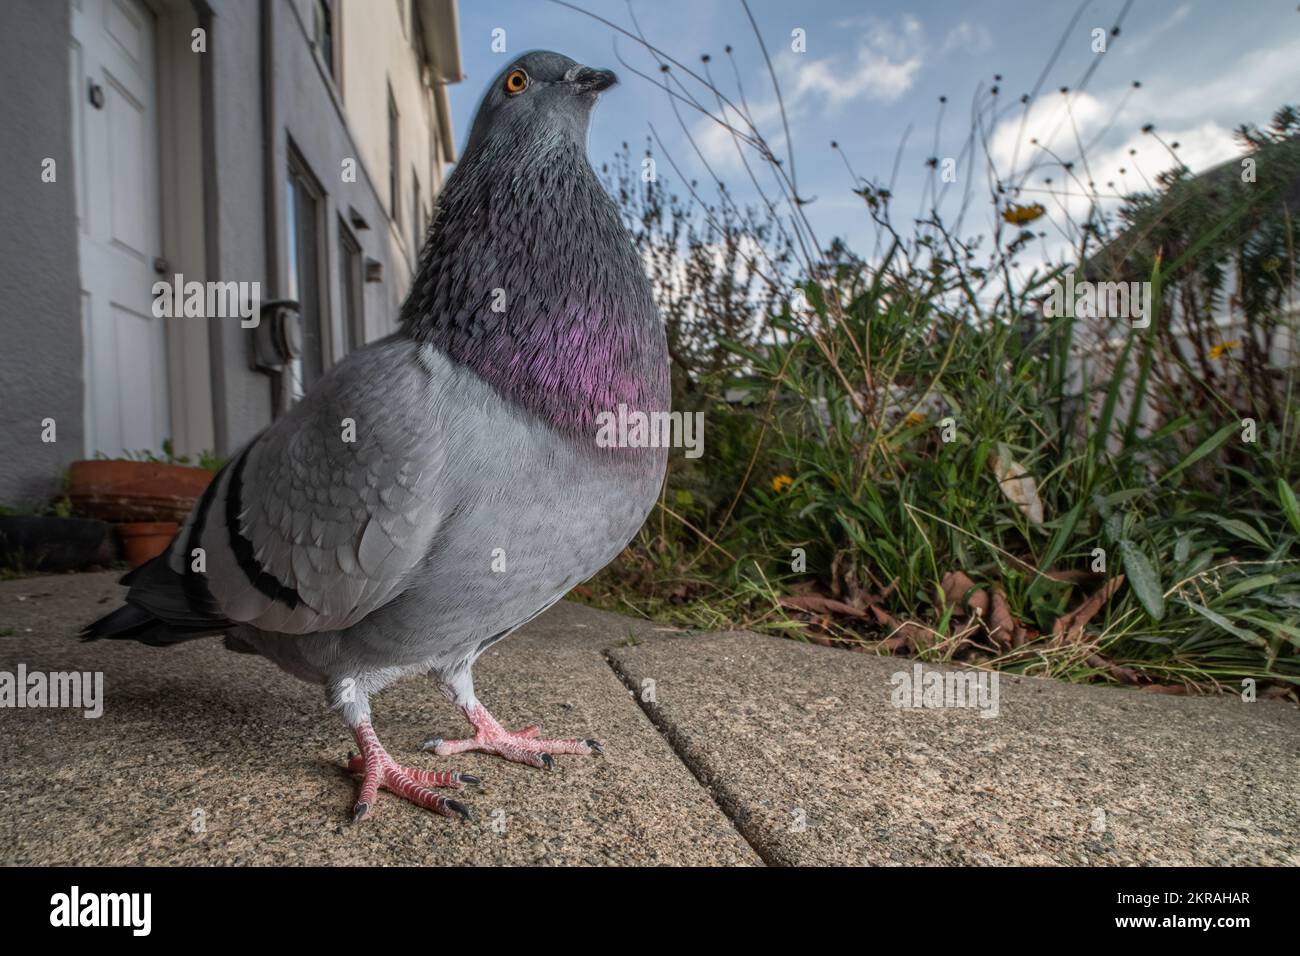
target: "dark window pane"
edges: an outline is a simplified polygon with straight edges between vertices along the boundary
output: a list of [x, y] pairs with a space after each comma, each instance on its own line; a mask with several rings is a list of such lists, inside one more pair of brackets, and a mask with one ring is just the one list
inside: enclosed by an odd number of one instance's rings
[[331, 77], [335, 77], [333, 30], [333, 14], [331, 0], [315, 0], [315, 28], [314, 39], [317, 47], [329, 70]]
[[291, 157], [287, 184], [286, 233], [288, 241], [288, 272], [286, 290], [289, 297], [298, 300], [302, 341], [300, 357], [291, 363], [289, 386], [295, 398], [300, 397], [323, 373], [327, 353], [325, 339], [325, 321], [320, 282], [320, 263], [323, 193], [295, 154]]
[[423, 239], [422, 230], [422, 208], [420, 184], [416, 172], [412, 169], [412, 182], [413, 204], [412, 226], [413, 234], [412, 258], [417, 260]]
[[390, 214], [394, 221], [400, 224], [400, 187], [399, 183], [400, 151], [398, 114], [396, 105], [390, 87], [389, 92], [389, 177], [390, 199]]
[[361, 249], [344, 222], [339, 222], [339, 248], [340, 298], [349, 351], [355, 350], [365, 344], [364, 319], [362, 293], [363, 285]]

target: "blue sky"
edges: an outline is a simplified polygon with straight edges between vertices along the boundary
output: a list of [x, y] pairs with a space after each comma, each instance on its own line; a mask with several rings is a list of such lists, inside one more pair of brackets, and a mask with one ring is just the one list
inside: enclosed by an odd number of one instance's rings
[[[1119, 37], [1106, 36], [1106, 53], [1093, 52], [1094, 29], [1109, 31], [1125, 6], [1123, 0], [1095, 0], [1085, 5], [1030, 108], [1022, 137], [1020, 95], [1031, 93], [1081, 4], [1059, 0], [916, 0], [904, 2], [752, 0], [751, 6], [783, 86], [801, 194], [817, 199], [806, 208], [823, 242], [838, 234], [866, 252], [874, 233], [841, 159], [828, 146], [836, 139], [859, 175], [886, 184], [905, 132], [911, 126], [895, 185], [895, 223], [906, 223], [922, 208], [929, 156], [957, 158], [970, 133], [973, 98], [998, 82], [1001, 121], [987, 122], [988, 147], [1001, 172], [1033, 162], [1022, 202], [1041, 201], [1049, 210], [1046, 245], [1063, 246], [1068, 236], [1066, 211], [1078, 215], [1087, 199], [1060, 195], [1068, 175], [1027, 141], [1035, 135], [1084, 179], [1077, 141], [1085, 142], [1090, 176], [1101, 192], [1130, 192], [1173, 163], [1165, 146], [1140, 131], [1147, 122], [1197, 172], [1237, 154], [1231, 131], [1242, 122], [1265, 123], [1278, 105], [1300, 102], [1300, 14], [1295, 0], [1137, 0], [1127, 12]], [[545, 0], [460, 0], [461, 42], [467, 80], [450, 90], [459, 143], [463, 144], [483, 87], [509, 61], [528, 48], [554, 49], [587, 64], [615, 68], [624, 81], [604, 97], [594, 118], [589, 154], [597, 167], [626, 141], [640, 148], [652, 122], [685, 173], [702, 178], [704, 173], [661, 90], [618, 64], [611, 28]], [[731, 43], [751, 110], [767, 136], [783, 149], [784, 140], [762, 57], [739, 0], [631, 0], [647, 39], [694, 70], [706, 52], [726, 94], [736, 89], [723, 48]], [[746, 176], [724, 131], [688, 109], [682, 115], [704, 152], [739, 197], [747, 197]], [[992, 218], [981, 158], [964, 234], [985, 231]], [[577, 0], [579, 5], [630, 29], [629, 6], [621, 0]], [[656, 75], [653, 58], [627, 38], [618, 38], [617, 50], [629, 64]], [[505, 29], [506, 53], [492, 51], [493, 29]], [[806, 51], [792, 52], [792, 30], [804, 30]], [[946, 212], [955, 212], [960, 192], [952, 190]], [[1096, 68], [1083, 91], [1076, 87], [1093, 64]], [[659, 175], [677, 179], [662, 161]]]

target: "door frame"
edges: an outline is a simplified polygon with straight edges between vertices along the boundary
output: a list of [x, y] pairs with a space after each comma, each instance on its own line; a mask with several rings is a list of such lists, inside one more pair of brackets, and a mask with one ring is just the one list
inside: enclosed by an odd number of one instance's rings
[[[205, 98], [204, 54], [191, 54], [192, 30], [211, 23], [211, 17], [201, 17], [199, 6], [204, 0], [140, 0], [153, 17], [155, 61], [154, 96], [157, 127], [160, 252], [167, 265], [167, 282], [178, 271], [189, 281], [206, 282], [208, 275], [206, 250], [208, 205], [205, 186], [212, 155], [205, 129], [209, 104]], [[179, 317], [164, 319], [166, 390], [172, 445], [178, 454], [194, 454], [204, 450], [218, 450], [214, 427], [214, 405], [208, 325], [212, 322]], [[69, 5], [89, 16], [88, 4], [112, 0], [68, 0]], [[84, 451], [88, 456], [96, 453], [91, 429], [85, 428]], [[82, 372], [88, 388], [91, 373], [88, 365]], [[69, 122], [77, 123], [75, 111]], [[91, 360], [87, 342], [86, 361]], [[74, 128], [74, 143], [80, 141]]]
[[[172, 274], [181, 273], [187, 281], [208, 281], [207, 174], [211, 160], [211, 145], [206, 131], [205, 63], [212, 54], [191, 51], [193, 30], [205, 29], [208, 51], [212, 50], [212, 17], [201, 15], [202, 0], [143, 0], [156, 17], [159, 150], [163, 258], [167, 260], [169, 282]], [[196, 320], [192, 318], [167, 318], [168, 375], [173, 447], [180, 453], [194, 455], [203, 450], [220, 451], [216, 435], [209, 325], [221, 319]]]

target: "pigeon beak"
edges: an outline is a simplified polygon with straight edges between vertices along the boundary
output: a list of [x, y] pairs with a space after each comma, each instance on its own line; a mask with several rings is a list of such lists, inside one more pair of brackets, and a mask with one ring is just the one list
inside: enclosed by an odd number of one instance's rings
[[569, 81], [574, 92], [579, 93], [599, 93], [616, 84], [618, 80], [616, 74], [609, 70], [592, 68], [583, 66], [575, 71]]

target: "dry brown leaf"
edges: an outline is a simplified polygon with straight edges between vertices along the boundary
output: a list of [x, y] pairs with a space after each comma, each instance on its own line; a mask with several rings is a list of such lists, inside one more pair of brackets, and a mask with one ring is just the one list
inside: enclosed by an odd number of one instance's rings
[[1119, 574], [1109, 580], [1073, 611], [1067, 613], [1058, 618], [1053, 627], [1054, 641], [1072, 643], [1078, 642], [1082, 638], [1084, 626], [1093, 618], [1125, 580], [1125, 575]]
[[1059, 583], [1082, 583], [1102, 576], [1094, 572], [1082, 570], [1051, 570], [1040, 572], [1042, 576]]
[[858, 618], [864, 618], [868, 616], [866, 612], [844, 602], [818, 595], [800, 595], [796, 596], [784, 596], [779, 599], [780, 605], [788, 609], [803, 611], [811, 613], [836, 614]]
[[1005, 592], [1001, 585], [993, 585], [990, 614], [986, 622], [990, 639], [1000, 646], [1005, 647], [1011, 647], [1014, 641], [1014, 636], [1019, 626], [1011, 614]]
[[882, 627], [888, 628], [890, 632], [882, 643], [894, 649], [904, 646], [909, 646], [914, 650], [929, 647], [932, 642], [932, 634], [927, 628], [912, 622], [900, 622], [878, 605], [871, 605], [870, 610]]
[[914, 651], [919, 652], [931, 649], [941, 642], [941, 638], [931, 629], [917, 622], [905, 621], [898, 624], [898, 636], [904, 636]]
[[966, 613], [964, 600], [966, 595], [975, 587], [974, 581], [967, 575], [960, 571], [948, 571], [943, 577], [940, 583], [947, 605], [954, 607], [956, 613], [961, 614]]
[[1286, 698], [1296, 700], [1296, 690], [1293, 686], [1281, 684], [1271, 684], [1264, 687], [1259, 693], [1260, 699], [1277, 699]]
[[835, 640], [825, 635], [819, 634], [815, 632], [805, 632], [803, 635], [808, 642], [819, 646], [828, 647], [835, 646], [836, 642]]
[[1086, 663], [1090, 666], [1105, 670], [1118, 680], [1124, 683], [1137, 685], [1141, 682], [1135, 671], [1112, 662], [1097, 653], [1087, 658]]

